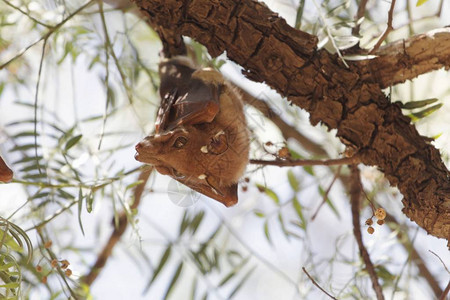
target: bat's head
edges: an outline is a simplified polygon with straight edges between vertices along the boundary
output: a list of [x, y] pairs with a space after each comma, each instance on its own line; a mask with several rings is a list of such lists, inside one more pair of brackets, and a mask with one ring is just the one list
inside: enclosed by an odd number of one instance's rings
[[[139, 161], [154, 165], [160, 173], [168, 175], [185, 184], [213, 198], [218, 199], [213, 196], [228, 193], [225, 189], [232, 186], [236, 189], [235, 185], [245, 169], [248, 159], [248, 140], [246, 135], [241, 136], [226, 129], [216, 128], [212, 123], [194, 126], [180, 126], [173, 130], [145, 137], [141, 142], [136, 145], [136, 153], [135, 158]], [[207, 194], [201, 187], [208, 188], [213, 193]], [[238, 198], [235, 194], [236, 200], [225, 205], [233, 205]]]

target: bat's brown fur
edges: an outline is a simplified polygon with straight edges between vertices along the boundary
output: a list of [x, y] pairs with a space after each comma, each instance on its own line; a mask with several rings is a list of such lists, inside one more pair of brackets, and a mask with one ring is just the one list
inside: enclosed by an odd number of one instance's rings
[[[209, 68], [194, 71], [190, 74], [191, 80], [199, 80], [214, 91], [218, 90], [218, 112], [214, 115], [214, 104], [208, 97], [204, 99], [195, 99], [196, 107], [204, 107], [196, 110], [190, 107], [180, 118], [166, 116], [169, 121], [161, 121], [158, 126], [163, 126], [162, 130], [153, 135], [147, 137], [136, 146], [136, 160], [154, 165], [160, 173], [168, 175], [190, 187], [229, 206], [237, 203], [237, 182], [245, 170], [248, 161], [249, 145], [249, 138], [244, 114], [242, 101], [238, 93], [227, 83], [219, 72]], [[167, 71], [173, 68], [177, 69], [180, 65], [191, 67], [190, 63], [180, 59], [175, 59], [164, 62], [159, 70]], [[178, 87], [185, 83], [179, 81], [179, 77], [172, 81], [161, 74], [162, 81], [166, 79], [165, 86], [171, 87], [171, 83], [178, 82]], [[186, 121], [186, 116], [193, 111], [200, 114], [193, 120]], [[201, 105], [206, 102], [212, 104], [207, 107]], [[164, 113], [174, 113], [170, 109]], [[205, 94], [216, 95], [212, 92]], [[177, 83], [173, 86], [177, 89]], [[189, 94], [189, 89], [185, 94]], [[177, 124], [173, 129], [173, 124]], [[164, 115], [160, 119], [164, 119]]]

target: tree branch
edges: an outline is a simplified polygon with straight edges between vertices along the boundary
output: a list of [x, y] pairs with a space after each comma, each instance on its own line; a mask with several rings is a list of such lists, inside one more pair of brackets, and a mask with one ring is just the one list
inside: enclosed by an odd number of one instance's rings
[[359, 163], [360, 159], [356, 156], [351, 156], [353, 157], [348, 157], [336, 159], [322, 160], [300, 160], [302, 159], [294, 160], [266, 160], [250, 159], [250, 164], [267, 165], [277, 166], [281, 167], [290, 166], [311, 166], [320, 165], [324, 166], [339, 165], [343, 165]]
[[[95, 263], [87, 274], [81, 278], [80, 282], [81, 282], [89, 286], [94, 282], [106, 264], [108, 260], [112, 253], [113, 249], [118, 242], [125, 231], [127, 227], [128, 223], [127, 215], [125, 211], [119, 212], [118, 221], [118, 225], [114, 229], [109, 239], [99, 254]], [[147, 182], [152, 171], [152, 168], [144, 168], [139, 175], [138, 180], [143, 181], [135, 187], [134, 194], [134, 202], [131, 204], [130, 209], [131, 210], [137, 209], [140, 203], [144, 188]], [[113, 223], [114, 225], [114, 218]]]
[[378, 41], [370, 52], [370, 54], [372, 54], [376, 52], [381, 45], [383, 41], [387, 38], [388, 34], [393, 30], [392, 21], [393, 23], [393, 13], [396, 1], [397, 0], [391, 0], [391, 5], [388, 14], [388, 19], [387, 26], [381, 37], [380, 37]]
[[450, 225], [447, 221], [450, 217], [450, 174], [443, 163], [437, 150], [424, 138], [420, 136], [408, 118], [403, 116], [399, 107], [389, 102], [376, 79], [371, 73], [367, 73], [367, 62], [351, 62], [348, 70], [338, 57], [323, 50], [317, 50], [317, 37], [295, 29], [286, 24], [285, 20], [272, 12], [262, 3], [251, 0], [224, 0], [220, 1], [200, 0], [135, 0], [143, 13], [149, 15], [158, 25], [172, 29], [180, 34], [192, 37], [207, 47], [210, 54], [214, 57], [226, 50], [228, 57], [244, 67], [246, 76], [255, 81], [264, 81], [293, 103], [310, 112], [310, 120], [313, 125], [322, 122], [331, 129], [337, 129], [337, 135], [351, 152], [359, 153], [364, 164], [377, 166], [383, 171], [392, 185], [397, 185], [404, 196], [404, 213], [430, 233], [438, 237], [446, 238], [450, 237]]
[[382, 89], [384, 88], [410, 80], [422, 74], [443, 68], [447, 70], [450, 68], [450, 27], [432, 30], [426, 33], [416, 35], [406, 40], [401, 40], [394, 42], [382, 47], [375, 53], [377, 57], [370, 60], [360, 62], [361, 69], [363, 76], [367, 78], [372, 77], [374, 81], [378, 83]]
[[367, 271], [372, 282], [372, 285], [378, 300], [384, 300], [382, 289], [378, 281], [378, 277], [376, 273], [372, 262], [366, 248], [365, 247], [362, 240], [361, 228], [360, 219], [360, 202], [361, 198], [362, 186], [360, 180], [360, 173], [358, 167], [355, 165], [350, 166], [351, 172], [351, 176], [350, 178], [351, 182], [350, 193], [351, 208], [352, 212], [353, 228], [354, 235], [357, 242], [360, 254], [365, 264]]

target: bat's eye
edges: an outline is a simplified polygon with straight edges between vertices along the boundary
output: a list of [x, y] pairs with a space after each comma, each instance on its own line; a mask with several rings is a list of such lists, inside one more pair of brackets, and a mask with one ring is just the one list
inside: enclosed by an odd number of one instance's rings
[[179, 137], [175, 140], [175, 141], [173, 145], [173, 147], [180, 149], [180, 148], [184, 147], [187, 142], [188, 141], [186, 137], [181, 136]]

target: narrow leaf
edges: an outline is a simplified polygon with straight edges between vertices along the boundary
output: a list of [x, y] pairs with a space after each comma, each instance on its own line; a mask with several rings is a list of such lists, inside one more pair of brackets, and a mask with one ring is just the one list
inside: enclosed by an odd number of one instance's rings
[[164, 296], [164, 299], [167, 299], [172, 291], [179, 277], [183, 267], [183, 262], [180, 262], [180, 263], [177, 268], [171, 280]]
[[264, 231], [266, 238], [271, 245], [273, 245], [271, 240], [270, 235], [268, 224], [268, 221], [265, 221], [264, 226]]
[[168, 260], [170, 256], [171, 252], [171, 245], [169, 245], [166, 249], [162, 256], [160, 261], [158, 265], [154, 271], [153, 275], [151, 279], [147, 285], [144, 290], [144, 293], [146, 293], [149, 289], [151, 285], [155, 280], [163, 268], [165, 264]]
[[418, 0], [416, 4], [416, 7], [418, 7], [422, 5], [428, 1], [429, 0]]
[[67, 151], [79, 142], [82, 137], [82, 135], [78, 135], [74, 137], [73, 137], [66, 143], [65, 147], [65, 151]]
[[443, 106], [443, 103], [438, 103], [440, 104], [433, 105], [433, 106], [423, 110], [416, 113], [413, 113], [409, 115], [408, 116], [414, 121], [425, 117], [428, 116], [439, 109]]
[[434, 103], [438, 101], [440, 99], [434, 98], [429, 98], [431, 99], [427, 99], [416, 101], [412, 101], [405, 103], [398, 101], [394, 103], [399, 104], [402, 109], [410, 109], [421, 108]]
[[82, 190], [80, 187], [79, 191], [78, 200], [78, 220], [81, 231], [84, 237], [84, 234], [85, 236], [84, 229], [82, 224], [81, 215], [82, 210], [83, 196]]
[[264, 191], [264, 193], [268, 196], [278, 205], [280, 201], [278, 196], [272, 189], [268, 188], [263, 185], [259, 184], [256, 184], [259, 190]]
[[292, 200], [293, 205], [296, 212], [301, 222], [302, 223], [298, 225], [303, 229], [306, 230], [306, 221], [303, 214], [302, 209], [302, 207], [297, 198], [298, 197], [294, 197]]
[[299, 190], [299, 182], [296, 177], [292, 170], [293, 169], [289, 169], [287, 173], [289, 183], [292, 189], [296, 192], [300, 191]]

